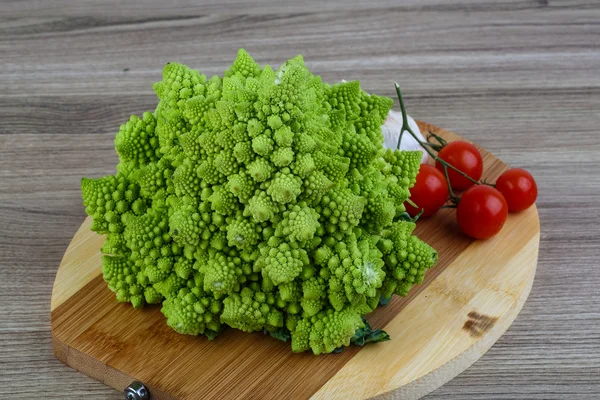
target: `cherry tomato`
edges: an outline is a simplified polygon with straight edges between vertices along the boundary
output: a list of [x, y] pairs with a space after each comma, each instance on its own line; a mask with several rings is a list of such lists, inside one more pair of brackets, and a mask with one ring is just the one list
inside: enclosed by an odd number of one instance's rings
[[498, 179], [496, 183], [496, 187], [502, 194], [506, 200], [509, 212], [518, 212], [526, 209], [536, 202], [537, 194], [537, 186], [535, 181], [531, 174], [525, 170], [518, 168], [513, 168], [504, 172]]
[[412, 217], [416, 216], [423, 208], [423, 213], [420, 217], [426, 217], [431, 215], [438, 211], [448, 198], [448, 189], [445, 177], [441, 172], [431, 165], [422, 164], [417, 175], [415, 185], [410, 191], [411, 195], [410, 198], [419, 208], [412, 207], [408, 202], [404, 204], [408, 213]]
[[[463, 141], [457, 141], [446, 144], [438, 153], [438, 157], [465, 173], [475, 180], [480, 180], [483, 170], [483, 162], [480, 152], [470, 143]], [[461, 190], [471, 187], [474, 183], [469, 180], [450, 168], [448, 168], [448, 175], [452, 189]], [[441, 163], [436, 162], [436, 167], [443, 173], [444, 169]]]
[[477, 239], [486, 239], [495, 235], [501, 230], [507, 218], [508, 208], [506, 201], [500, 192], [491, 186], [483, 185], [477, 185], [468, 189], [463, 195], [459, 202], [456, 213], [458, 225], [465, 234]]

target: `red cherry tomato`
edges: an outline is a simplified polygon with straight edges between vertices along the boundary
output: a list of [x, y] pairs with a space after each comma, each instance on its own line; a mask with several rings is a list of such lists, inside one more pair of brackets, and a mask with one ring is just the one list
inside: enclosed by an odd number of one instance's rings
[[509, 212], [518, 212], [526, 209], [536, 202], [537, 194], [537, 186], [535, 181], [531, 174], [525, 170], [518, 168], [513, 168], [506, 171], [497, 179], [496, 186], [497, 190], [500, 191], [506, 200]]
[[[475, 180], [480, 180], [483, 170], [483, 162], [480, 152], [470, 143], [463, 141], [457, 141], [446, 144], [438, 153], [438, 157], [465, 173]], [[448, 175], [452, 189], [461, 190], [471, 187], [474, 183], [469, 180], [450, 168], [448, 168]], [[436, 167], [443, 173], [444, 169], [441, 163], [436, 162]]]
[[476, 239], [486, 239], [495, 235], [501, 230], [507, 218], [508, 208], [506, 201], [499, 191], [490, 186], [484, 185], [477, 185], [468, 189], [463, 195], [459, 202], [456, 213], [458, 225], [464, 233]]
[[448, 190], [445, 177], [441, 172], [431, 165], [422, 164], [417, 175], [415, 185], [410, 191], [411, 195], [410, 198], [419, 208], [412, 207], [408, 202], [404, 204], [408, 213], [412, 217], [416, 216], [423, 208], [423, 213], [420, 217], [427, 217], [438, 211], [448, 198]]

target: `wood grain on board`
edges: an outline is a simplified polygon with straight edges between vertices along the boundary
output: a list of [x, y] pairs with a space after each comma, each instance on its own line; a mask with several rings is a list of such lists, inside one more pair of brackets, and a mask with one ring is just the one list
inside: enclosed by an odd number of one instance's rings
[[[526, 212], [511, 216], [499, 235], [487, 241], [474, 241], [457, 231], [451, 209], [419, 222], [416, 234], [438, 250], [440, 262], [426, 274], [426, 280], [403, 298], [396, 297], [387, 307], [381, 307], [367, 317], [373, 326], [384, 328], [392, 337], [391, 341], [363, 348], [351, 347], [341, 353], [316, 357], [309, 352], [298, 354], [291, 353], [288, 343], [279, 342], [261, 333], [248, 334], [229, 328], [214, 340], [177, 334], [167, 326], [158, 305], [137, 310], [126, 304], [118, 304], [101, 277], [100, 258], [101, 236], [89, 231], [89, 217], [75, 235], [58, 270], [52, 298], [52, 328], [55, 351], [60, 360], [90, 376], [120, 390], [134, 378], [146, 383], [156, 399], [314, 398], [331, 399], [385, 397], [401, 395], [405, 398], [418, 398], [446, 382], [478, 359], [505, 331], [519, 312], [531, 288], [537, 263], [539, 228], [537, 211], [534, 207]], [[506, 169], [506, 165], [481, 148], [489, 178], [494, 178]], [[458, 136], [426, 123], [419, 123], [423, 133], [431, 131], [449, 140], [456, 140]]]

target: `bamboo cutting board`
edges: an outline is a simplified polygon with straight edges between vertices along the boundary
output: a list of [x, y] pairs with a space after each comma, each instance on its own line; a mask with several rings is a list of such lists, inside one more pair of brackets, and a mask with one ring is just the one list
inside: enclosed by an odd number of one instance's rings
[[[443, 210], [431, 218], [419, 221], [416, 234], [439, 251], [439, 263], [426, 274], [425, 280], [404, 298], [395, 297], [388, 306], [379, 308], [368, 317], [371, 326], [385, 329], [391, 337], [389, 341], [361, 348], [352, 347], [339, 354], [314, 356], [310, 353], [293, 354], [289, 345], [259, 333], [248, 334], [228, 328], [214, 340], [177, 334], [167, 326], [158, 306], [135, 310], [128, 304], [118, 304], [102, 279], [100, 253], [103, 237], [89, 230], [91, 219], [86, 219], [72, 240], [59, 267], [53, 289], [51, 305], [51, 324], [55, 354], [61, 361], [91, 377], [121, 391], [134, 380], [140, 380], [148, 387], [153, 399], [364, 399], [415, 399], [427, 394], [459, 374], [484, 354], [508, 328], [521, 309], [531, 289], [536, 269], [540, 229], [536, 206], [518, 214], [510, 214], [502, 231], [495, 238], [477, 242], [460, 233], [454, 219], [454, 210]], [[492, 182], [508, 167], [484, 149], [478, 148], [483, 154], [485, 177]], [[419, 122], [421, 132], [431, 131], [451, 141], [461, 137], [435, 126]]]

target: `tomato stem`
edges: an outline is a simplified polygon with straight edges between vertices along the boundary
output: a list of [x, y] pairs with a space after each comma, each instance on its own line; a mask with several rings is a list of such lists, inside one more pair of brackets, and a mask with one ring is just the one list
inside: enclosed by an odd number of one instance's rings
[[[470, 181], [475, 184], [480, 184], [482, 183], [474, 179], [459, 169], [440, 158], [429, 149], [430, 145], [434, 150], [436, 145], [429, 142], [424, 142], [419, 139], [408, 123], [406, 110], [404, 104], [400, 88], [398, 83], [394, 82], [395, 87], [401, 110], [403, 121], [397, 145], [397, 149], [399, 149], [401, 140], [404, 132], [408, 132], [427, 153], [432, 158], [443, 166], [450, 195], [450, 200], [457, 204], [460, 199], [456, 196], [455, 196], [452, 190], [448, 174], [448, 168], [452, 169]], [[430, 132], [431, 135], [439, 142], [442, 147], [448, 143], [442, 138]]]
[[404, 129], [402, 129], [399, 135], [399, 137], [397, 143], [397, 150], [401, 149], [400, 148], [400, 146], [404, 132]]
[[417, 205], [409, 198], [405, 201], [408, 203], [413, 207], [415, 208], [419, 208], [418, 205]]
[[444, 147], [442, 146], [434, 143], [428, 142], [421, 142], [423, 143], [419, 143], [423, 146], [427, 146], [431, 148], [437, 152], [438, 152]]
[[421, 208], [420, 212], [413, 218], [413, 222], [416, 223], [417, 221], [421, 216], [424, 212], [424, 208]]
[[399, 215], [400, 220], [412, 222], [416, 222], [422, 214], [423, 214], [424, 210], [422, 207], [420, 211], [415, 217], [411, 217], [408, 213], [409, 212], [403, 212], [403, 213]]
[[[431, 147], [438, 152], [444, 147], [447, 145], [447, 141], [438, 135], [430, 131], [429, 130], [427, 138], [427, 142], [430, 146]], [[431, 142], [432, 138], [436, 140], [439, 144], [435, 144]]]
[[451, 186], [448, 171], [448, 169], [446, 165], [442, 164], [443, 170], [444, 168], [444, 173], [446, 180], [446, 181], [448, 188], [450, 199], [456, 206], [460, 200], [460, 198], [455, 195]]
[[491, 187], [496, 188], [496, 184], [494, 184], [487, 182], [484, 178], [480, 183], [484, 185], [491, 186]]
[[431, 131], [429, 131], [428, 134], [428, 139], [431, 137], [433, 137], [442, 147], [447, 145], [448, 144], [446, 140], [438, 135]]

